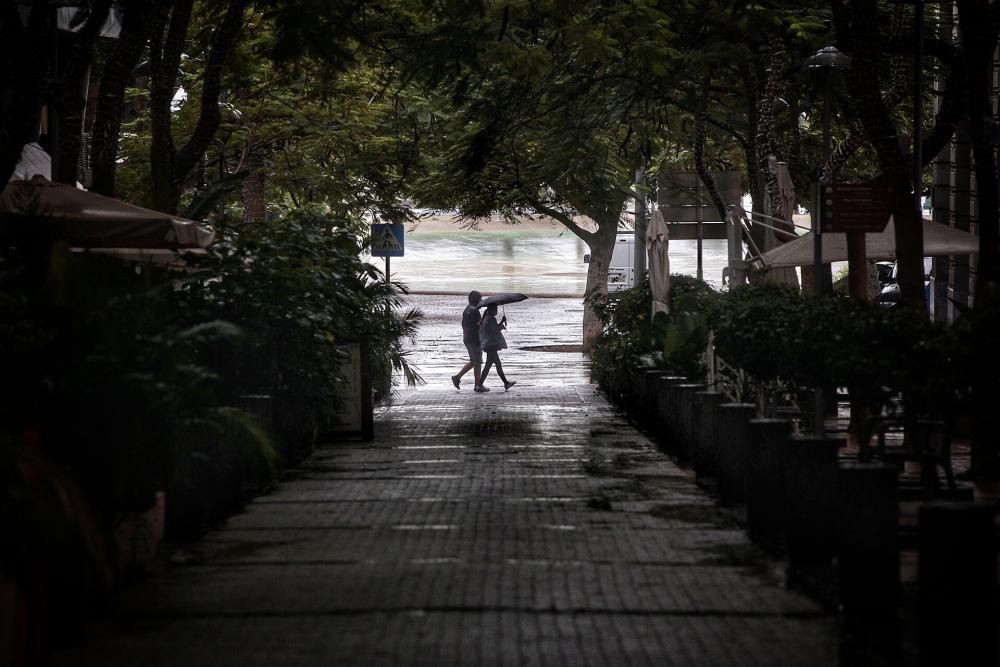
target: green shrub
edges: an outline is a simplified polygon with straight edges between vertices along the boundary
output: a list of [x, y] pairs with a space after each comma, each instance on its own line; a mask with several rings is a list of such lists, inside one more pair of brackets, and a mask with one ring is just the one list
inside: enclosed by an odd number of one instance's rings
[[707, 317], [717, 297], [716, 292], [705, 282], [684, 275], [672, 275], [671, 281], [669, 314], [658, 313], [655, 318], [651, 318], [652, 303], [647, 280], [610, 298], [588, 300], [606, 326], [591, 351], [591, 373], [594, 380], [613, 396], [627, 391], [630, 385], [632, 370], [642, 356], [652, 360], [658, 367], [668, 367], [688, 377], [701, 377], [706, 372], [702, 358], [706, 348], [708, 336]]
[[959, 395], [963, 393], [962, 380], [967, 364], [963, 329], [934, 323], [921, 311], [897, 307], [891, 309], [837, 295], [829, 296], [801, 293], [788, 286], [765, 284], [745, 286], [724, 295], [710, 318], [717, 353], [729, 364], [743, 369], [759, 381], [786, 384], [793, 388], [846, 386], [864, 404], [877, 408], [889, 390], [902, 391], [919, 413], [952, 408]]
[[236, 349], [221, 347], [213, 351], [212, 365], [223, 375], [227, 403], [235, 404], [240, 394], [269, 394], [274, 401], [275, 430], [286, 458], [295, 461], [308, 452], [315, 434], [336, 418], [344, 380], [340, 369], [345, 355], [337, 343], [366, 340], [371, 351], [372, 386], [383, 396], [388, 396], [399, 374], [412, 383], [419, 380], [402, 349], [405, 338], [414, 334], [419, 312], [397, 313], [403, 288], [385, 283], [379, 270], [361, 260], [362, 245], [352, 223], [310, 210], [296, 210], [280, 221], [243, 222], [220, 226], [212, 257], [201, 265], [208, 273], [184, 286], [185, 301], [198, 319], [225, 319], [238, 325], [246, 334]]

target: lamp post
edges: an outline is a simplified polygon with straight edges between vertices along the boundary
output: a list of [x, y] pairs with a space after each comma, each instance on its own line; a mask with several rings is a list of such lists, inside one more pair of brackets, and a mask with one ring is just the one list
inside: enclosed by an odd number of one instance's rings
[[[822, 119], [823, 133], [823, 164], [829, 160], [831, 147], [832, 70], [847, 69], [850, 65], [851, 59], [833, 46], [827, 46], [818, 51], [806, 61], [806, 69], [821, 74], [824, 95]], [[822, 202], [819, 196], [819, 188], [822, 178], [822, 171], [817, 169], [817, 177], [814, 182], [814, 187], [811, 225], [814, 235], [814, 252], [815, 292], [822, 293], [832, 291], [832, 282], [821, 276], [823, 272], [822, 251], [822, 231], [820, 222], [822, 217]]]
[[[830, 128], [832, 99], [832, 70], [849, 68], [851, 59], [833, 46], [827, 46], [818, 51], [806, 61], [806, 69], [820, 73], [823, 79], [824, 96], [822, 122], [823, 126], [823, 163], [828, 162], [831, 152], [831, 132]], [[814, 243], [813, 269], [814, 273], [814, 289], [817, 294], [832, 293], [832, 277], [829, 271], [824, 272], [822, 254], [822, 217], [823, 203], [820, 196], [820, 189], [822, 178], [822, 166], [817, 171], [813, 186], [811, 213], [811, 221]], [[814, 397], [814, 431], [817, 436], [825, 436], [825, 401], [822, 387], [816, 387]], [[863, 235], [861, 241], [864, 245]]]

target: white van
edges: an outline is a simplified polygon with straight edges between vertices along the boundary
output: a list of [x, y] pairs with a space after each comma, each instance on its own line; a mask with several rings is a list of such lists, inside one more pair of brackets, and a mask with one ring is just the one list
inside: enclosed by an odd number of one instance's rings
[[[613, 294], [631, 288], [635, 283], [634, 251], [635, 241], [635, 236], [633, 232], [622, 232], [617, 235], [608, 271], [608, 293]], [[584, 263], [589, 263], [591, 255], [587, 254], [584, 258]]]
[[635, 268], [634, 264], [635, 256], [635, 233], [618, 233], [608, 272], [608, 292], [612, 293], [628, 289], [635, 285]]

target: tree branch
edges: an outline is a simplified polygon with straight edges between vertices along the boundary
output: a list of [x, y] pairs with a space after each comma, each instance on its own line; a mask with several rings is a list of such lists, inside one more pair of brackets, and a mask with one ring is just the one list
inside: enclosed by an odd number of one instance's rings
[[577, 224], [569, 215], [564, 212], [549, 206], [540, 201], [536, 196], [525, 195], [525, 201], [538, 212], [548, 216], [558, 221], [562, 224], [575, 235], [589, 245], [595, 235], [594, 233], [584, 229]]
[[223, 68], [237, 41], [243, 22], [243, 17], [250, 0], [230, 0], [224, 17], [213, 35], [212, 45], [205, 72], [201, 100], [201, 111], [196, 128], [187, 142], [180, 150], [174, 168], [175, 178], [181, 180], [191, 171], [210, 143], [221, 122], [221, 115], [218, 105], [222, 85], [221, 81]]

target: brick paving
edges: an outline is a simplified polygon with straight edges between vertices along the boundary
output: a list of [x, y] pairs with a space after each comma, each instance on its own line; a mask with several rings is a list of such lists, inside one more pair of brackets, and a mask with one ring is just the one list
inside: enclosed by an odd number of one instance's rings
[[258, 499], [158, 575], [122, 594], [112, 615], [85, 644], [56, 655], [56, 665], [144, 666], [255, 665], [702, 665], [823, 666], [837, 663], [837, 635], [833, 617], [808, 599], [783, 587], [781, 575], [695, 484], [692, 476], [662, 455], [589, 385], [526, 385], [485, 394], [430, 387], [407, 393], [392, 407], [378, 412], [374, 443], [338, 443], [321, 448], [272, 493]]

